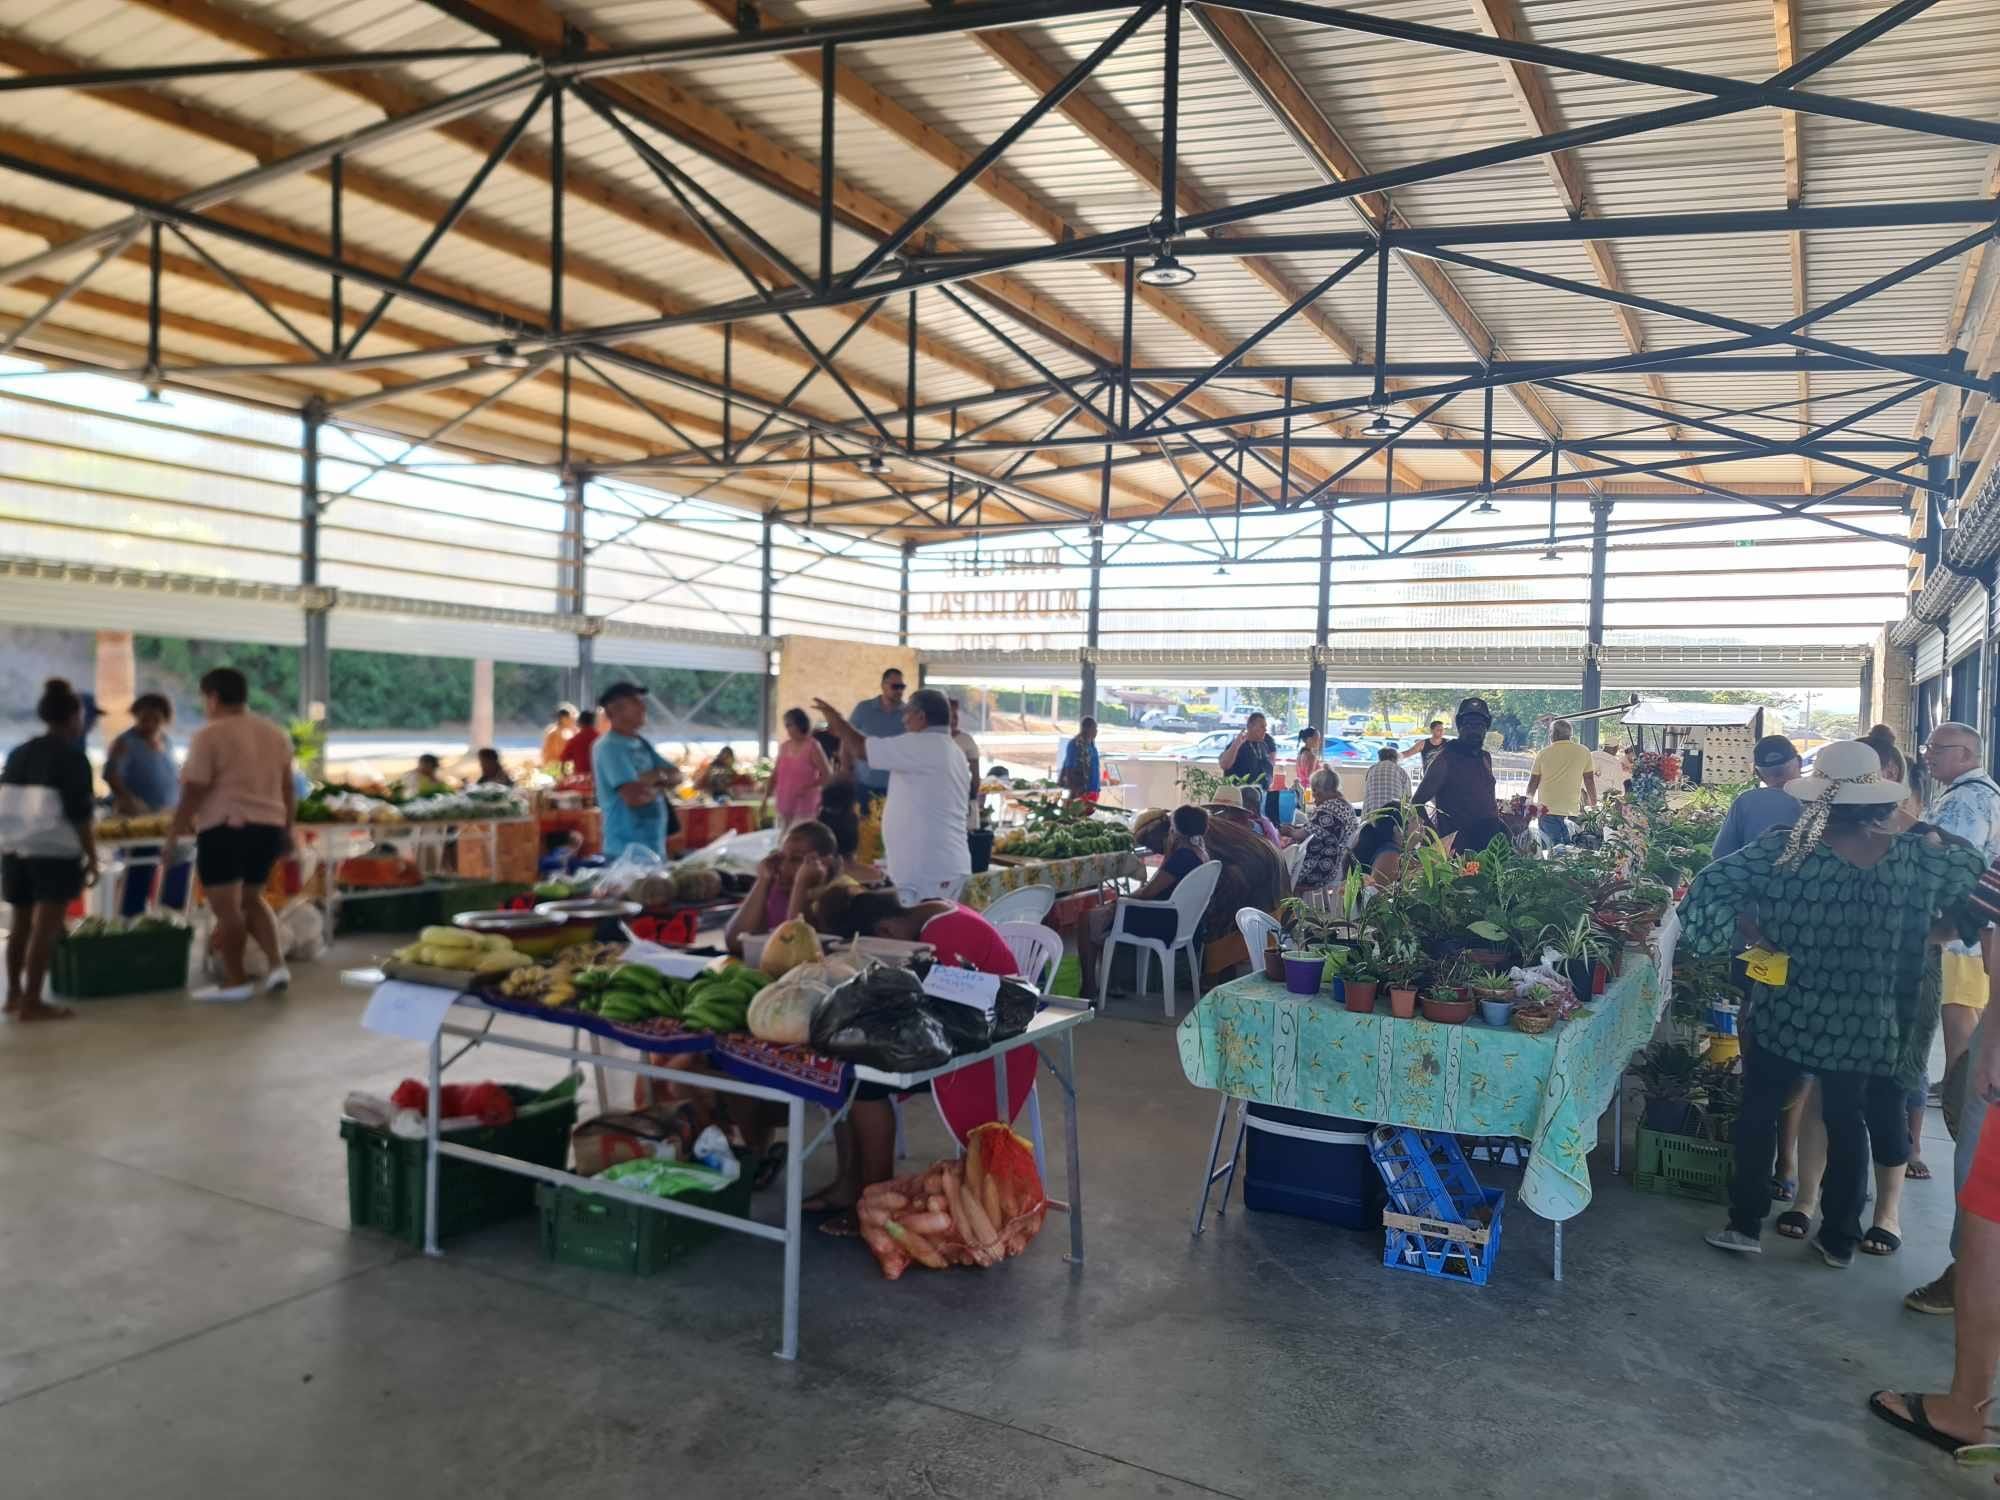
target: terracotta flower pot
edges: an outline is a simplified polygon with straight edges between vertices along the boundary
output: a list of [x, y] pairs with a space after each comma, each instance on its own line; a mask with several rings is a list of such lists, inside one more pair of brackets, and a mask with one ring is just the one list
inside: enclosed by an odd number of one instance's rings
[[1345, 1009], [1350, 1012], [1360, 1014], [1369, 1014], [1373, 1012], [1378, 986], [1378, 982], [1348, 980], [1343, 983]]
[[1267, 946], [1263, 956], [1263, 975], [1270, 981], [1282, 983], [1286, 977], [1283, 958], [1283, 950], [1276, 946]]
[[1389, 993], [1391, 1014], [1397, 1018], [1408, 1019], [1415, 1018], [1418, 993], [1416, 989], [1395, 986], [1391, 986]]
[[1476, 1002], [1468, 998], [1446, 998], [1438, 996], [1425, 996], [1420, 1004], [1424, 1018], [1430, 1021], [1443, 1024], [1461, 1024], [1469, 1018]]

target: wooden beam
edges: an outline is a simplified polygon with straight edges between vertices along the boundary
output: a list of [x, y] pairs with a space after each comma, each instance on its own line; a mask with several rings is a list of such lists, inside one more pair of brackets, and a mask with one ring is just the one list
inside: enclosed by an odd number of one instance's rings
[[[1552, 134], [1564, 128], [1563, 115], [1542, 67], [1511, 60], [1502, 60], [1503, 75], [1525, 125], [1532, 134]], [[1545, 154], [1543, 161], [1564, 213], [1573, 220], [1596, 216], [1583, 166], [1572, 151]], [[1533, 41], [1515, 0], [1470, 0], [1475, 20], [1485, 34], [1506, 41], [1524, 43]], [[1610, 242], [1594, 240], [1583, 242], [1595, 276], [1604, 289], [1616, 292], [1626, 289]], [[1632, 354], [1643, 353], [1646, 346], [1644, 327], [1633, 308], [1615, 308], [1620, 329]], [[1674, 409], [1664, 378], [1649, 372], [1642, 377], [1650, 393], [1665, 411]], [[1685, 437], [1682, 429], [1669, 425], [1670, 436]], [[1689, 472], [1698, 479], [1702, 473], [1697, 467]]]

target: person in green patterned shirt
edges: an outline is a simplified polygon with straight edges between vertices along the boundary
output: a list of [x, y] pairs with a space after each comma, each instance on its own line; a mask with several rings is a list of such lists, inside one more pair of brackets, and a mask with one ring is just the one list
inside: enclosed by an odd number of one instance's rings
[[1923, 1068], [1937, 1022], [1936, 943], [1949, 936], [1975, 937], [1984, 922], [1966, 904], [1986, 864], [1980, 852], [1925, 825], [1897, 834], [1886, 825], [1905, 789], [1883, 777], [1875, 749], [1857, 740], [1822, 747], [1813, 773], [1785, 787], [1803, 806], [1792, 829], [1773, 829], [1697, 875], [1681, 907], [1682, 942], [1690, 953], [1717, 955], [1756, 945], [1786, 956], [1789, 970], [1781, 986], [1754, 985], [1744, 1019], [1744, 1097], [1734, 1131], [1735, 1165], [1728, 1226], [1706, 1236], [1716, 1249], [1755, 1254], [1772, 1195], [1771, 1173], [1780, 1113], [1800, 1077], [1818, 1078], [1828, 1143], [1821, 1228], [1813, 1246], [1830, 1267], [1847, 1267], [1859, 1242], [1869, 1140], [1879, 1165], [1902, 1165], [1911, 1148], [1902, 1097]]

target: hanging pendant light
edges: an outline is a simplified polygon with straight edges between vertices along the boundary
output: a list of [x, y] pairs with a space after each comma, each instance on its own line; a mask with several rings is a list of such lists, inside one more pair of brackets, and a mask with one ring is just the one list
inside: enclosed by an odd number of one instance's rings
[[1197, 273], [1162, 247], [1156, 254], [1153, 261], [1137, 273], [1137, 280], [1142, 284], [1152, 287], [1172, 288], [1187, 285], [1196, 279]]
[[1371, 413], [1369, 422], [1360, 430], [1363, 436], [1380, 439], [1394, 436], [1396, 431], [1387, 410], [1377, 409]]
[[503, 341], [490, 351], [480, 357], [480, 363], [488, 367], [507, 369], [525, 369], [531, 364], [530, 358], [521, 352], [513, 342]]

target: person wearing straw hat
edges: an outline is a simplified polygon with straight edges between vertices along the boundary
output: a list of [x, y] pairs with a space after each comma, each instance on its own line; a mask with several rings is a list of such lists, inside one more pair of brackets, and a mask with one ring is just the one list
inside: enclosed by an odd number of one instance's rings
[[1744, 1095], [1734, 1133], [1735, 1163], [1728, 1225], [1705, 1237], [1718, 1250], [1755, 1254], [1769, 1206], [1780, 1113], [1803, 1074], [1817, 1076], [1828, 1140], [1822, 1223], [1813, 1247], [1830, 1268], [1850, 1266], [1858, 1243], [1870, 1140], [1879, 1165], [1901, 1166], [1910, 1151], [1903, 1095], [1924, 1064], [1939, 1015], [1933, 944], [1953, 932], [1974, 938], [1985, 923], [1968, 903], [1986, 864], [1978, 850], [1923, 825], [1899, 834], [1886, 825], [1906, 790], [1884, 776], [1876, 750], [1857, 740], [1823, 746], [1812, 774], [1785, 784], [1801, 807], [1792, 828], [1773, 828], [1698, 874], [1681, 906], [1682, 941], [1691, 953], [1720, 956], [1752, 945], [1782, 956], [1783, 975], [1752, 987], [1744, 1019]]

